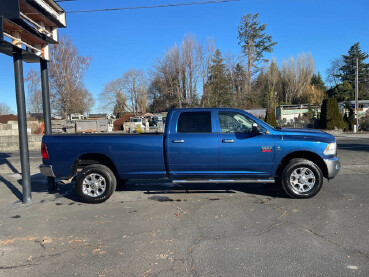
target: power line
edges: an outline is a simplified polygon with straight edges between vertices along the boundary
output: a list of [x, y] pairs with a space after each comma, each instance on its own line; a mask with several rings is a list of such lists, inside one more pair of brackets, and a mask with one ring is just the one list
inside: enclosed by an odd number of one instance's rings
[[[79, 13], [98, 12], [103, 12], [112, 11], [125, 10], [146, 9], [160, 8], [175, 7], [184, 6], [199, 5], [216, 4], [232, 2], [238, 2], [243, 0], [214, 0], [212, 1], [194, 2], [186, 3], [166, 4], [150, 6], [145, 6], [129, 7], [111, 8], [105, 9], [85, 10], [67, 11], [67, 13]], [[60, 0], [57, 2], [70, 1], [77, 1], [75, 0]]]

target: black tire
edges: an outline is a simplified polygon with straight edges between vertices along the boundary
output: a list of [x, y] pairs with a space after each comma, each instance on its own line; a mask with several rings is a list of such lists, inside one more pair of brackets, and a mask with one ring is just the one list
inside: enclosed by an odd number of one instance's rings
[[[83, 202], [96, 204], [104, 202], [109, 199], [115, 190], [117, 182], [114, 174], [111, 169], [104, 165], [95, 164], [86, 167], [79, 173], [76, 179], [75, 184], [75, 189], [77, 194]], [[93, 181], [91, 177], [96, 178]], [[96, 184], [92, 182], [95, 180]]]
[[[303, 159], [292, 159], [283, 170], [280, 178], [280, 182], [286, 194], [293, 198], [298, 198], [302, 199], [314, 197], [321, 189], [323, 184], [323, 175], [321, 169], [313, 162], [309, 160]], [[297, 179], [296, 176], [301, 176]]]

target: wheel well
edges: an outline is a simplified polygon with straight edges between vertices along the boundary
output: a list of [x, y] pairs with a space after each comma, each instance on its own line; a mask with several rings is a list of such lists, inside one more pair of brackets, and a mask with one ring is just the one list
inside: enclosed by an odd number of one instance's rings
[[79, 169], [82, 169], [90, 165], [97, 164], [101, 164], [106, 166], [111, 169], [118, 179], [118, 177], [119, 177], [117, 169], [115, 165], [110, 158], [102, 154], [95, 153], [91, 153], [89, 154], [85, 154], [81, 156], [77, 159], [75, 161], [72, 168], [72, 176], [73, 176], [77, 173]]
[[276, 175], [279, 176], [282, 172], [284, 168], [292, 159], [299, 158], [305, 159], [309, 160], [313, 162], [320, 168], [322, 172], [324, 177], [327, 178], [328, 176], [328, 170], [326, 165], [324, 161], [319, 155], [312, 152], [306, 151], [299, 151], [288, 154], [281, 161], [276, 172]]

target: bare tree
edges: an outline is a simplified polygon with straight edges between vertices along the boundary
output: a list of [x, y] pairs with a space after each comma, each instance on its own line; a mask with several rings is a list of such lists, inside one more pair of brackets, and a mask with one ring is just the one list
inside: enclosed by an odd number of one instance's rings
[[198, 80], [200, 76], [201, 56], [200, 44], [196, 41], [196, 37], [193, 35], [185, 35], [182, 41], [181, 54], [182, 54], [181, 65], [181, 81], [183, 100], [183, 106], [192, 106], [197, 104], [197, 86]]
[[340, 69], [343, 65], [343, 61], [342, 57], [338, 57], [340, 58], [336, 58], [330, 62], [330, 67], [326, 70], [327, 75], [326, 82], [331, 86], [335, 86], [342, 82], [341, 81], [340, 76], [342, 73]]
[[198, 105], [198, 92], [199, 80], [201, 77], [204, 83], [205, 76], [202, 71], [206, 66], [202, 63], [205, 53], [201, 45], [193, 35], [185, 35], [182, 41], [181, 48], [179, 49], [176, 44], [171, 48], [167, 49], [163, 57], [154, 64], [151, 79], [151, 83], [149, 91], [152, 102], [152, 106], [154, 109], [158, 108], [158, 103], [161, 108], [159, 109], [167, 109], [173, 107], [190, 107]]
[[306, 56], [303, 52], [302, 54], [298, 56], [297, 63], [298, 88], [297, 93], [297, 97], [301, 96], [304, 93], [306, 93], [307, 89], [311, 82], [311, 79], [314, 73], [315, 65], [314, 60], [310, 52]]
[[288, 58], [290, 59], [285, 59], [282, 64], [282, 73], [283, 93], [283, 101], [286, 103], [291, 102], [293, 97], [296, 95], [297, 91], [297, 80], [295, 64], [295, 59], [292, 57]]
[[203, 91], [203, 93], [202, 100], [203, 98], [202, 105], [209, 106], [210, 106], [210, 95], [208, 91], [207, 92], [208, 86], [207, 88], [206, 84], [210, 75], [210, 70], [212, 58], [214, 55], [216, 49], [215, 44], [214, 38], [207, 38], [205, 44], [199, 46], [200, 66], [200, 72]]
[[297, 61], [292, 57], [283, 61], [282, 68], [282, 79], [284, 94], [284, 102], [291, 102], [296, 101], [302, 94], [307, 92], [307, 89], [311, 81], [314, 71], [314, 61], [312, 56], [310, 53], [306, 55], [303, 53], [298, 56]]
[[43, 109], [42, 95], [40, 79], [40, 74], [32, 68], [27, 74], [25, 80], [27, 84], [28, 93], [27, 100], [28, 110], [33, 113], [42, 113]]
[[123, 81], [122, 77], [120, 77], [111, 81], [106, 84], [103, 90], [99, 95], [99, 100], [100, 106], [99, 108], [104, 112], [108, 111], [117, 114], [121, 115], [123, 112], [127, 111], [127, 97], [125, 94], [123, 86]]
[[71, 113], [82, 112], [80, 113], [86, 112], [88, 108], [93, 106], [93, 99], [91, 94], [87, 90], [84, 85], [83, 78], [89, 65], [91, 58], [80, 56], [76, 47], [72, 43], [70, 39], [66, 37], [62, 37], [58, 45], [51, 46], [50, 57], [50, 81], [51, 91], [53, 95], [55, 109], [57, 113], [65, 117]]
[[8, 104], [1, 102], [0, 105], [0, 115], [6, 115], [12, 113], [11, 109]]
[[[142, 110], [143, 106], [141, 105], [147, 102], [147, 93], [146, 80], [143, 71], [138, 69], [133, 68], [123, 74], [122, 81], [122, 86], [127, 96], [128, 103], [127, 108], [136, 115], [139, 112], [146, 112]], [[146, 107], [145, 108], [146, 111]]]

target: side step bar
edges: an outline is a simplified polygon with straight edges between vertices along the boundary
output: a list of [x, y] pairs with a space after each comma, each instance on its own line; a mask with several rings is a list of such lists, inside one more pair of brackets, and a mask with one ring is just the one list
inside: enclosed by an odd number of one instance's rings
[[187, 180], [172, 180], [172, 183], [175, 184], [196, 183], [275, 183], [275, 180], [273, 179], [191, 179]]

